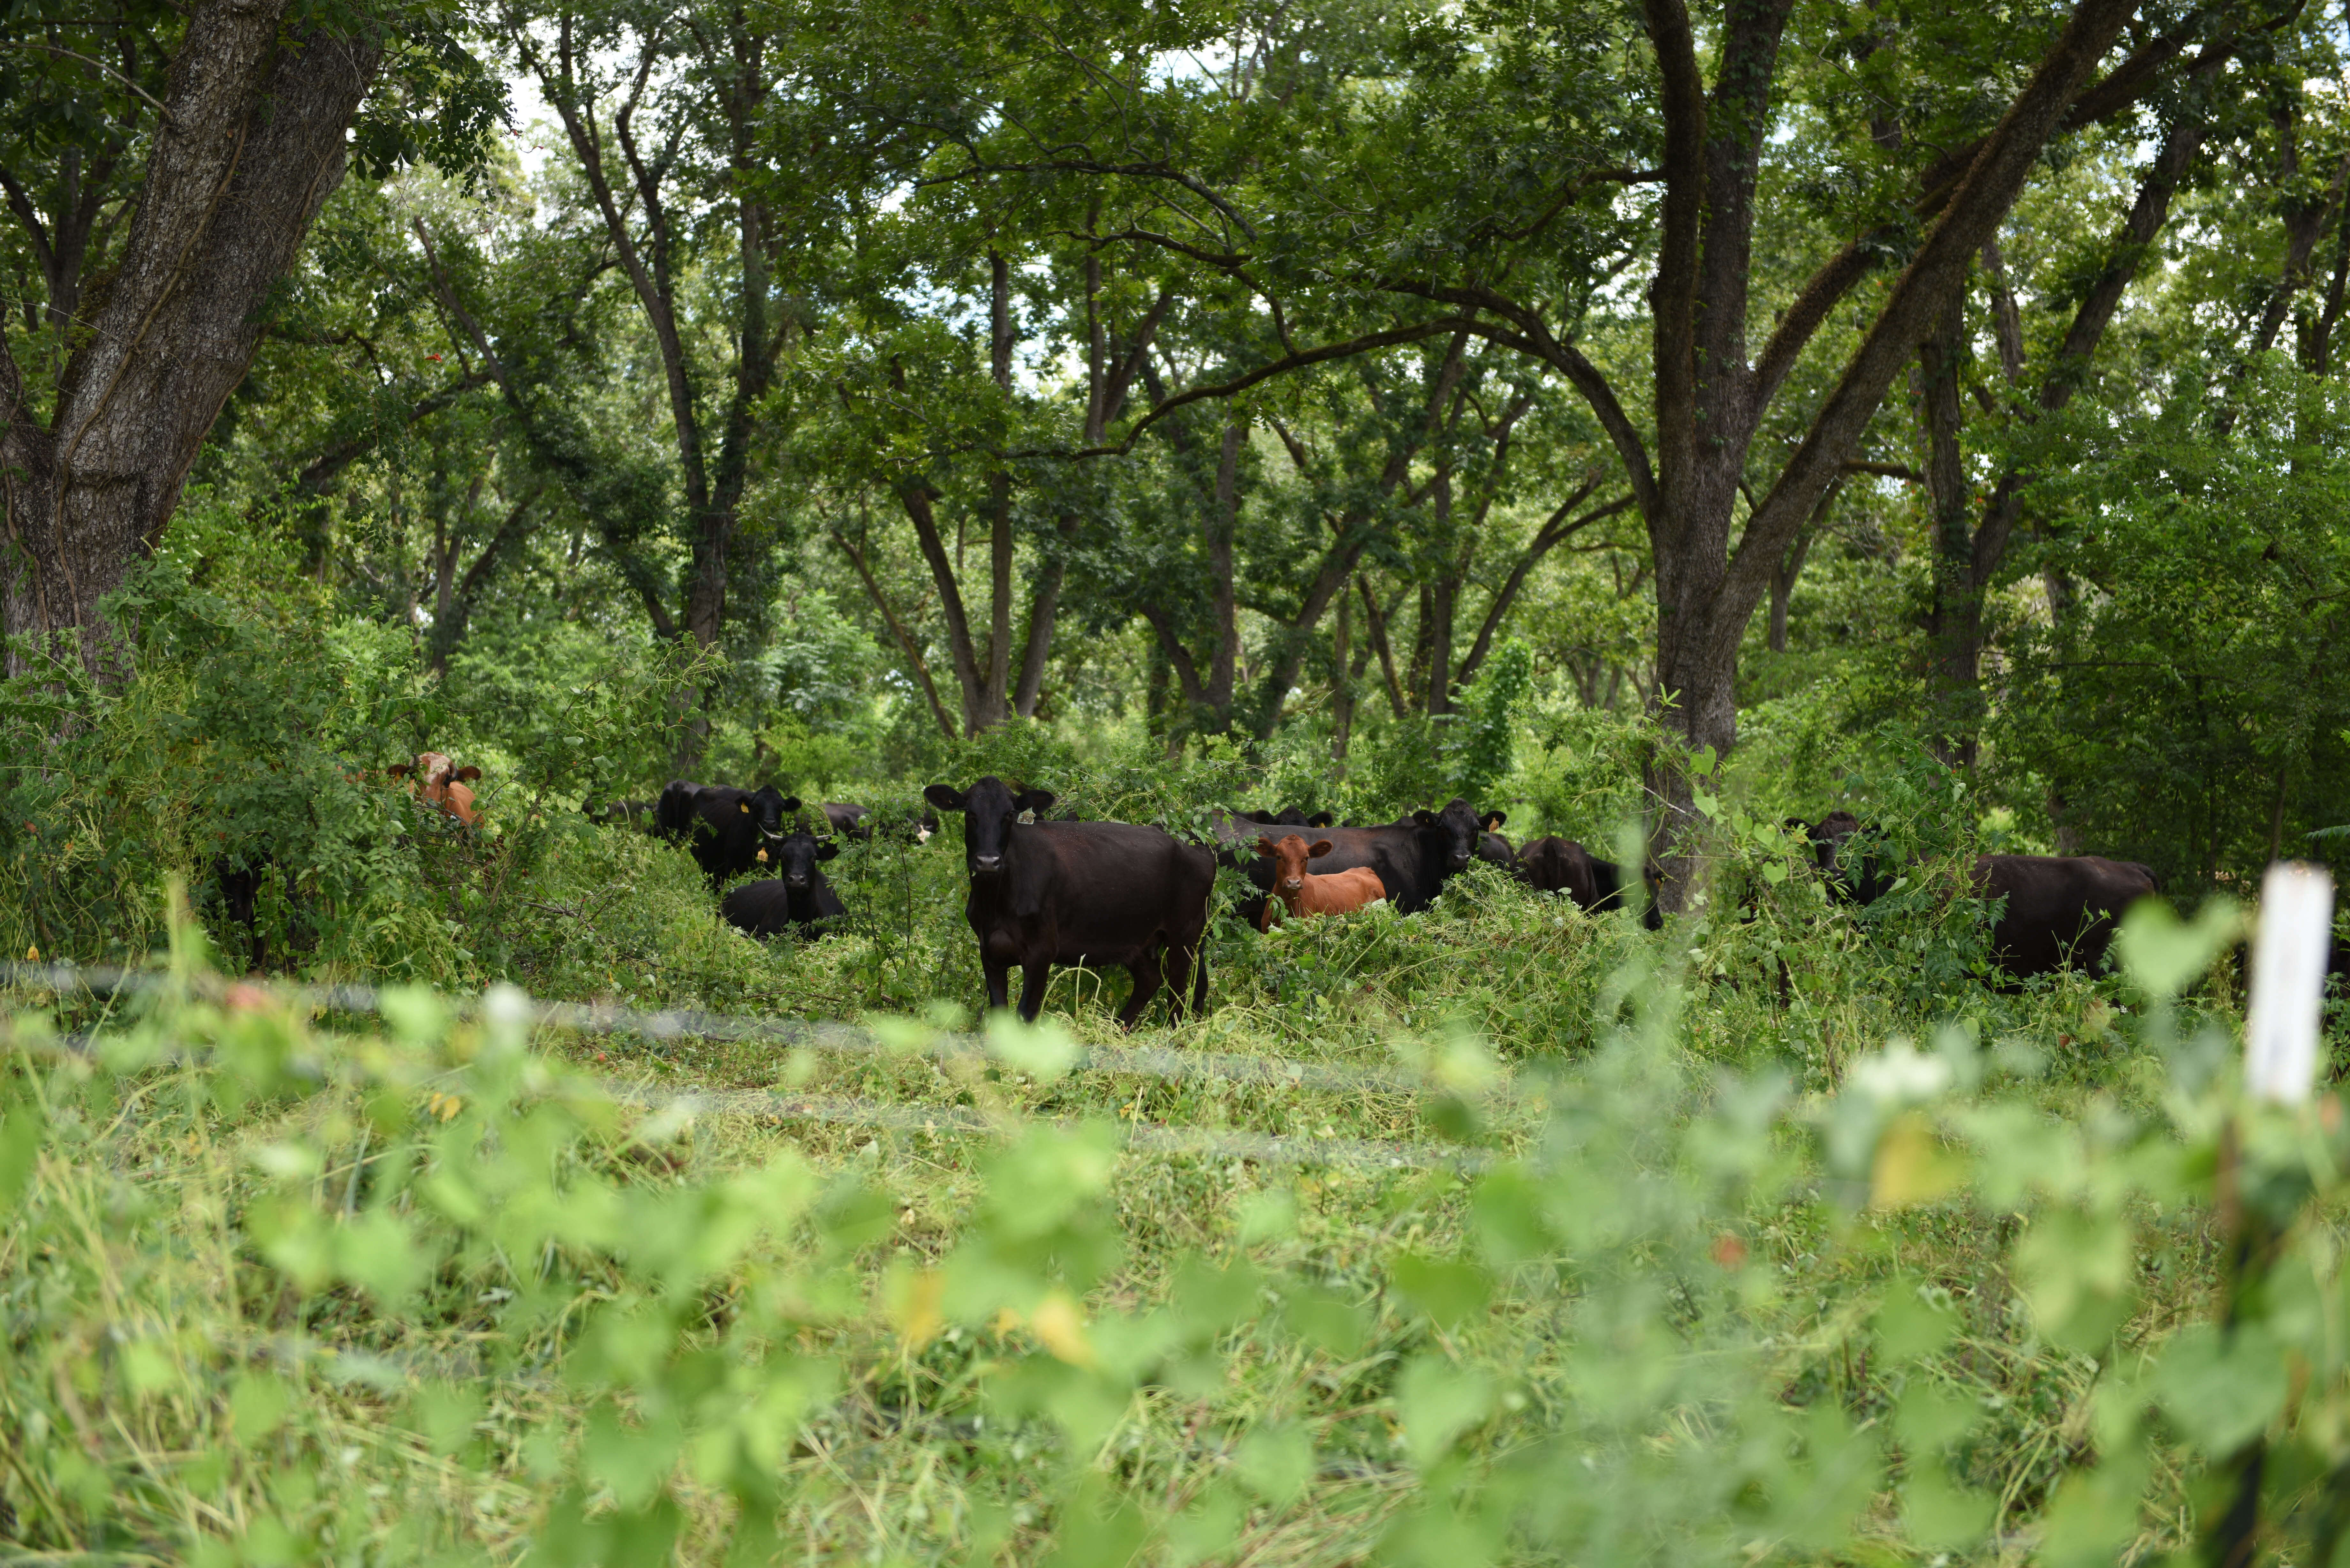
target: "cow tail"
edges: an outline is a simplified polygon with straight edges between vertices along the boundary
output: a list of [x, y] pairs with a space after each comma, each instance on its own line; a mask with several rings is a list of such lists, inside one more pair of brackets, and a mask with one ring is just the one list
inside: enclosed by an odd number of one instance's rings
[[1192, 990], [1191, 1011], [1194, 1020], [1205, 1015], [1208, 990], [1208, 971], [1204, 935], [1195, 953], [1195, 974]]

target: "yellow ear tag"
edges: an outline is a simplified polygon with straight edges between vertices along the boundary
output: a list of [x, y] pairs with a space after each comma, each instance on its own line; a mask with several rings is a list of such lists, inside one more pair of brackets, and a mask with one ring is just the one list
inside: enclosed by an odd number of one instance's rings
[[744, 814], [749, 814], [750, 808], [747, 803], [738, 803], [738, 809]]
[[756, 852], [755, 860], [763, 864], [768, 860], [767, 852], [763, 848]]

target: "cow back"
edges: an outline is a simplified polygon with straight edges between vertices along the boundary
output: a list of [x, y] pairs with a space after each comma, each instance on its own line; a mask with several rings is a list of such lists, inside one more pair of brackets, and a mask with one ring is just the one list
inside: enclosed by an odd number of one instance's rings
[[[1411, 824], [1398, 824], [1375, 826], [1319, 829], [1315, 836], [1332, 843], [1330, 853], [1315, 858], [1315, 874], [1326, 877], [1342, 871], [1366, 867], [1376, 874], [1399, 913], [1411, 913], [1429, 907], [1440, 890], [1443, 878], [1440, 850], [1431, 835]], [[1251, 880], [1262, 890], [1270, 891], [1272, 883], [1271, 861], [1261, 859], [1249, 867]]]
[[1050, 821], [1010, 827], [1002, 871], [996, 877], [972, 880], [965, 911], [984, 947], [995, 941], [1021, 952], [1020, 961], [1121, 962], [1164, 941], [1194, 947], [1203, 928], [1215, 873], [1215, 857], [1204, 847], [1184, 844], [1155, 826], [1113, 823]]
[[2103, 965], [2118, 917], [2138, 898], [2157, 895], [2158, 880], [2146, 866], [2092, 856], [2062, 857], [1993, 855], [1977, 857], [1971, 877], [1980, 897], [2006, 899], [1992, 933], [1993, 951], [2002, 968], [2021, 978], [2054, 971], [2069, 960], [2078, 967], [2093, 970]]

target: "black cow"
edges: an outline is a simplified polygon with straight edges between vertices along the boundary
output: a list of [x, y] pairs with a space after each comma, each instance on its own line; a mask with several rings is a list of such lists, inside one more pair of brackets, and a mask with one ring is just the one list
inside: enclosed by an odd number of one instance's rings
[[[1480, 833], [1476, 853], [1477, 859], [1513, 876], [1517, 875], [1517, 850], [1505, 836], [1496, 832], [1486, 831]], [[1503, 814], [1492, 814], [1498, 817]]]
[[1306, 815], [1301, 808], [1291, 806], [1274, 811], [1261, 809], [1242, 811], [1233, 814], [1239, 820], [1262, 826], [1279, 826], [1320, 828], [1335, 825], [1335, 815], [1327, 810]]
[[1129, 1032], [1165, 980], [1171, 986], [1170, 1011], [1179, 1021], [1184, 1013], [1184, 984], [1197, 972], [1189, 1005], [1195, 1015], [1206, 1012], [1207, 971], [1201, 946], [1216, 860], [1207, 848], [1182, 843], [1157, 827], [1117, 823], [1015, 820], [1023, 812], [1045, 813], [1056, 797], [1041, 789], [1017, 792], [991, 774], [964, 791], [934, 783], [923, 794], [940, 810], [964, 813], [966, 863], [971, 881], [965, 915], [978, 940], [990, 1006], [1006, 1007], [1011, 968], [1024, 971], [1019, 1016], [1033, 1022], [1043, 1005], [1052, 964], [1124, 965], [1133, 978], [1133, 990], [1118, 1021]]
[[[1597, 913], [1627, 906], [1626, 881], [1621, 865], [1592, 855], [1579, 841], [1552, 836], [1532, 840], [1519, 850], [1518, 864], [1521, 878], [1540, 890], [1565, 893], [1585, 910]], [[1660, 929], [1662, 923], [1652, 877], [1643, 904], [1643, 923], [1648, 929]]]
[[[1969, 877], [1978, 898], [2006, 900], [1991, 935], [1993, 959], [2001, 970], [2017, 980], [2056, 971], [2069, 963], [2094, 973], [2104, 970], [2118, 919], [2131, 904], [2159, 892], [2158, 877], [2144, 864], [2089, 856], [1984, 855], [1975, 857]], [[1889, 893], [1904, 867], [1872, 845], [1873, 833], [1848, 811], [1839, 811], [1805, 828], [1834, 894], [1846, 901], [1866, 905]]]
[[924, 842], [939, 829], [939, 820], [931, 810], [877, 812], [872, 808], [849, 803], [829, 802], [818, 806], [833, 831], [854, 842], [869, 842], [878, 831], [888, 836], [919, 844]]
[[741, 884], [726, 894], [720, 907], [724, 919], [762, 941], [794, 924], [805, 939], [827, 935], [830, 920], [846, 913], [845, 907], [819, 868], [819, 863], [837, 856], [839, 845], [829, 838], [821, 840], [804, 828], [789, 833], [769, 857], [780, 871], [776, 877]]
[[1830, 813], [1817, 824], [1806, 825], [1799, 818], [1789, 819], [1787, 826], [1803, 832], [1813, 846], [1816, 865], [1840, 896], [1865, 906], [1889, 893], [1904, 869], [1886, 853], [1876, 831], [1866, 826], [1852, 812], [1840, 809]]
[[783, 816], [798, 809], [797, 798], [785, 799], [771, 784], [754, 791], [675, 780], [665, 788], [655, 808], [656, 832], [671, 841], [686, 843], [714, 887], [754, 868], [764, 858], [771, 859], [784, 839]]
[[832, 832], [854, 842], [869, 842], [873, 835], [873, 826], [866, 820], [871, 815], [869, 808], [850, 803], [833, 802], [821, 804], [816, 809], [821, 812]]
[[2135, 901], [2158, 894], [2159, 881], [2146, 865], [2090, 856], [2062, 857], [1994, 855], [1977, 857], [1971, 875], [1978, 895], [1990, 899], [2004, 896], [2007, 904], [1991, 934], [1994, 957], [2002, 969], [2019, 979], [2059, 971], [2069, 961], [2092, 972], [2102, 971], [2119, 917]]
[[1587, 910], [1596, 908], [1600, 897], [1593, 857], [1579, 842], [1556, 836], [1545, 836], [1528, 842], [1520, 850], [1518, 859], [1521, 878], [1539, 891], [1567, 894], [1579, 907]]

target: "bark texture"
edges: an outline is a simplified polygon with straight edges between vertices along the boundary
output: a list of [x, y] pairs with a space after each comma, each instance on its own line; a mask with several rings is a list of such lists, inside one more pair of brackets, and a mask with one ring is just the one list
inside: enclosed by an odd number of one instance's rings
[[[8, 551], [0, 566], [0, 629], [13, 637], [71, 633], [90, 669], [119, 673], [119, 656], [99, 618], [98, 605], [151, 550], [172, 515], [203, 441], [257, 351], [267, 296], [290, 269], [317, 213], [345, 171], [347, 132], [382, 56], [377, 42], [317, 34], [281, 36], [284, 0], [218, 0], [195, 11], [171, 73], [167, 120], [160, 127], [120, 267], [100, 297], [82, 302], [90, 332], [66, 361], [47, 425], [31, 415], [19, 369], [0, 342], [0, 404], [7, 422], [0, 443]], [[20, 673], [25, 656], [11, 649], [7, 668]]]

